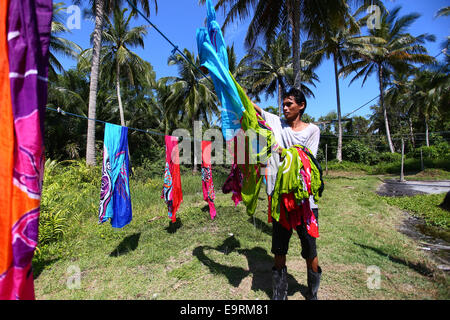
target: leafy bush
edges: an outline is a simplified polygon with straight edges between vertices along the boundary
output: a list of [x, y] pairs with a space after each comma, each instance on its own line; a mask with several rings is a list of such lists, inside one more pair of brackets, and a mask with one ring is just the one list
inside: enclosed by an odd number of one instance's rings
[[163, 155], [161, 158], [153, 160], [147, 158], [142, 161], [142, 165], [136, 167], [132, 167], [131, 171], [131, 175], [137, 180], [146, 182], [156, 177], [163, 177], [164, 173], [165, 163], [165, 159]]
[[320, 162], [326, 161], [325, 160], [325, 153], [320, 147], [317, 152], [316, 159]]
[[65, 161], [58, 163], [54, 160], [48, 159], [45, 164], [43, 188], [41, 199], [41, 212], [39, 222], [39, 246], [41, 246], [57, 241], [63, 237], [68, 226], [67, 221], [72, 217], [72, 221], [76, 221], [85, 215], [97, 214], [98, 210], [98, 202], [100, 193], [101, 173], [100, 167], [91, 168], [86, 166], [84, 161]]
[[399, 153], [384, 152], [378, 154], [378, 163], [382, 162], [387, 163], [400, 162], [401, 160], [401, 154]]
[[369, 164], [370, 162], [370, 154], [373, 152], [367, 144], [361, 141], [357, 140], [353, 140], [344, 144], [342, 150], [343, 160], [345, 160], [353, 162]]
[[[371, 168], [369, 165], [347, 161], [338, 162], [337, 160], [333, 160], [328, 162], [328, 169], [331, 170], [355, 171], [361, 171], [370, 172]], [[322, 162], [321, 165], [323, 170], [325, 171], [326, 167], [324, 162]]]
[[421, 150], [423, 158], [434, 159], [450, 159], [450, 144], [445, 140], [441, 137], [434, 140], [434, 144], [428, 147], [427, 146], [423, 146], [419, 148], [414, 149], [413, 151], [408, 154], [408, 157], [412, 157], [416, 159], [420, 159], [421, 155]]

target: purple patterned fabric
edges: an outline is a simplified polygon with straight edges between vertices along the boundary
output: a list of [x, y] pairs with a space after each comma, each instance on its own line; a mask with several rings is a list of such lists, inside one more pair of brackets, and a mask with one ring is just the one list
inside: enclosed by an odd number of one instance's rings
[[38, 239], [38, 224], [44, 167], [44, 122], [45, 106], [47, 102], [47, 89], [48, 59], [52, 14], [52, 0], [10, 0], [8, 9], [7, 30], [9, 65], [9, 73], [15, 137], [14, 150], [13, 186], [12, 195], [13, 203], [11, 211], [1, 213], [5, 218], [8, 214], [11, 222], [12, 258], [11, 266], [5, 271], [1, 270], [0, 279], [0, 299], [35, 299], [31, 262]]

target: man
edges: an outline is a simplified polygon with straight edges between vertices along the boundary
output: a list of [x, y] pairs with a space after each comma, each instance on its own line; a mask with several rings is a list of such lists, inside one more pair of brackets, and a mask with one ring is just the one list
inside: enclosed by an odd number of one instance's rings
[[[281, 156], [282, 148], [289, 148], [294, 145], [302, 145], [309, 149], [315, 158], [319, 146], [320, 134], [320, 130], [316, 125], [306, 123], [301, 120], [303, 114], [306, 108], [307, 103], [304, 95], [299, 89], [294, 88], [283, 95], [283, 111], [285, 120], [273, 114], [266, 112], [254, 104], [255, 109], [273, 130], [277, 142], [280, 146], [279, 153]], [[283, 300], [287, 299], [287, 279], [286, 256], [288, 251], [289, 241], [292, 234], [292, 230], [287, 230], [278, 222], [273, 219], [272, 250], [275, 262], [272, 269], [273, 277], [273, 299], [278, 300]], [[318, 259], [316, 249], [316, 239], [307, 233], [305, 223], [295, 227], [301, 242], [302, 250], [301, 255], [306, 260], [307, 270], [307, 278], [308, 288], [307, 299], [316, 300], [321, 276], [321, 269], [318, 263]], [[270, 159], [268, 164], [267, 189], [269, 199], [273, 192], [276, 176], [280, 162], [279, 155], [275, 154]], [[310, 200], [310, 206], [318, 222], [318, 208], [311, 195]]]

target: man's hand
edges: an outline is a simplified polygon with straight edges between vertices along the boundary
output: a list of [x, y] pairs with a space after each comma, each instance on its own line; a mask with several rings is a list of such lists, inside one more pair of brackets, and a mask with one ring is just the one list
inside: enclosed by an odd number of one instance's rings
[[252, 103], [257, 113], [262, 114], [262, 109], [252, 101]]
[[276, 151], [280, 156], [281, 157], [284, 150], [284, 148], [280, 147], [279, 146], [277, 150], [276, 148]]

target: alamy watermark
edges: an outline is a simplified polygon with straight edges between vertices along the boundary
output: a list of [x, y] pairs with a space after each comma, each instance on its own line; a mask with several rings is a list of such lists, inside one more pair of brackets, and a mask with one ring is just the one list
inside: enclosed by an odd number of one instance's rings
[[380, 29], [381, 27], [381, 10], [379, 6], [375, 5], [371, 5], [367, 7], [366, 12], [371, 15], [368, 17], [367, 24], [368, 29], [372, 30], [375, 29]]
[[81, 271], [79, 266], [77, 265], [71, 265], [67, 268], [66, 273], [67, 278], [66, 283], [66, 287], [70, 290], [76, 289], [80, 289], [81, 287]]
[[[237, 137], [225, 141], [222, 130], [214, 128], [202, 131], [202, 121], [194, 121], [193, 133], [193, 137], [187, 129], [177, 129], [173, 131], [171, 135], [178, 137], [178, 149], [174, 149], [171, 155], [172, 161], [176, 164], [201, 164], [202, 154], [201, 141], [211, 141], [211, 164], [221, 165], [224, 164], [255, 164], [260, 163], [266, 165], [272, 153], [276, 151], [276, 145], [270, 146], [265, 134], [259, 134], [253, 130], [244, 131], [240, 129], [235, 130], [231, 129], [227, 129], [225, 137]], [[265, 174], [271, 174], [271, 172], [265, 172]]]
[[72, 6], [67, 7], [66, 12], [68, 16], [66, 20], [66, 27], [70, 30], [79, 29], [77, 30], [81, 29], [81, 10], [79, 6], [75, 5], [70, 5]]
[[366, 272], [370, 276], [367, 278], [366, 285], [367, 283], [367, 288], [371, 290], [377, 290], [381, 288], [381, 271], [379, 267], [374, 265], [372, 265], [367, 267]]

